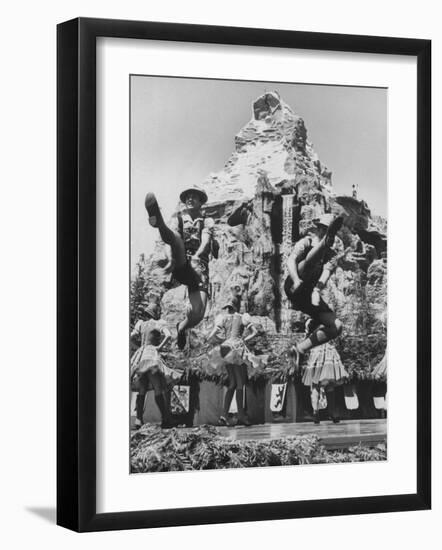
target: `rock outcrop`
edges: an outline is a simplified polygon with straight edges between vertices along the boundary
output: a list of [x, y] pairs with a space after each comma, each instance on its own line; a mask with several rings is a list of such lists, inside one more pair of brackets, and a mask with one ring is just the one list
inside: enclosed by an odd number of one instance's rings
[[[336, 196], [333, 191], [330, 170], [322, 164], [308, 139], [305, 123], [280, 97], [277, 92], [269, 92], [257, 98], [252, 107], [252, 118], [234, 138], [234, 151], [221, 171], [209, 175], [202, 185], [209, 197], [204, 213], [214, 219], [216, 237], [220, 244], [219, 258], [210, 261], [211, 298], [204, 322], [194, 330], [194, 343], [200, 341], [234, 287], [241, 288], [243, 309], [258, 317], [266, 330], [272, 332], [273, 352], [278, 353], [278, 334], [284, 342], [293, 331], [302, 326], [303, 315], [290, 309], [283, 291], [286, 274], [285, 262], [295, 242], [311, 228], [314, 220], [324, 213], [331, 212], [344, 215], [344, 225], [335, 244], [342, 249], [350, 247], [352, 251], [340, 260], [325, 291], [326, 297], [344, 323], [346, 334], [370, 335], [374, 321], [386, 311], [386, 222], [380, 218], [374, 219], [367, 204], [353, 196]], [[146, 289], [162, 301], [163, 316], [173, 328], [184, 312], [185, 287], [174, 288], [170, 275], [164, 272], [164, 244], [158, 243], [153, 254], [145, 263]]]

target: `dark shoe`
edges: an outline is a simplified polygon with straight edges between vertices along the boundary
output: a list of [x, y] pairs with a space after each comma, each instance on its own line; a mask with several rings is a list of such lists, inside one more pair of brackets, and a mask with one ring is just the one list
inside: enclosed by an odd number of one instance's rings
[[169, 419], [165, 420], [162, 420], [161, 424], [161, 428], [164, 429], [170, 429], [174, 427], [175, 427], [174, 423]]
[[326, 235], [325, 239], [326, 245], [330, 247], [333, 246], [335, 237], [337, 233], [342, 226], [343, 222], [343, 218], [342, 216], [338, 216], [331, 222], [327, 229]]
[[155, 401], [160, 411], [162, 420], [161, 424], [161, 428], [166, 429], [174, 427], [174, 424], [171, 418], [170, 412], [163, 394], [155, 396]]
[[238, 418], [237, 425], [240, 426], [250, 426], [252, 425], [248, 418], [245, 416], [246, 417]]
[[250, 426], [251, 424], [247, 417], [246, 411], [244, 405], [244, 389], [236, 389], [235, 394], [236, 392], [236, 400], [238, 412], [238, 418], [237, 425]]
[[229, 424], [225, 416], [220, 416], [219, 418], [218, 425], [221, 426], [229, 426]]
[[149, 222], [151, 226], [157, 228], [164, 223], [160, 209], [158, 203], [154, 194], [152, 193], [147, 193], [145, 200], [145, 207], [147, 211], [149, 218]]
[[135, 423], [141, 427], [143, 423], [144, 409], [144, 407], [146, 395], [138, 393], [136, 399], [136, 419]]
[[340, 418], [336, 415], [335, 396], [335, 390], [327, 392], [327, 403], [328, 413], [331, 420], [336, 424], [340, 422]]
[[185, 348], [186, 342], [186, 331], [184, 330], [179, 330], [179, 324], [181, 323], [177, 323], [177, 327], [176, 325], [177, 331], [177, 345], [180, 350], [182, 350]]
[[314, 412], [313, 416], [314, 420], [314, 424], [320, 424], [320, 417], [319, 412]]

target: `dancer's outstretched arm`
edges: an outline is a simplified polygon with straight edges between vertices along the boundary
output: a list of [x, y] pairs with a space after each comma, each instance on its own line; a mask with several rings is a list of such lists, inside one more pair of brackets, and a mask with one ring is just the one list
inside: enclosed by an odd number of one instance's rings
[[321, 297], [321, 292], [324, 288], [330, 276], [332, 271], [330, 267], [326, 264], [319, 279], [314, 288], [312, 292], [311, 299], [312, 305], [317, 306], [319, 305]]
[[255, 326], [254, 325], [250, 325], [249, 328], [251, 332], [244, 338], [244, 341], [245, 343], [253, 339], [258, 333], [258, 332]]
[[130, 335], [131, 339], [135, 338], [141, 335], [141, 327], [143, 322], [142, 320], [138, 320], [134, 327], [134, 328]]
[[193, 256], [193, 258], [198, 259], [201, 254], [205, 251], [210, 242], [211, 237], [210, 233], [207, 233], [203, 232], [201, 238], [201, 243], [198, 249]]
[[214, 223], [211, 218], [206, 218], [204, 222], [204, 227], [201, 234], [201, 241], [200, 245], [198, 249], [193, 256], [196, 260], [201, 254], [205, 252], [210, 243], [212, 236]]
[[298, 268], [297, 264], [298, 254], [295, 248], [288, 258], [287, 262], [287, 266], [288, 272], [293, 282], [293, 290], [295, 290], [300, 286], [302, 282], [298, 272]]
[[324, 265], [323, 270], [319, 279], [312, 293], [312, 305], [318, 305], [320, 298], [320, 293], [324, 288], [328, 281], [331, 275], [337, 267], [339, 259], [346, 256], [352, 249], [349, 247], [343, 251], [337, 254], [329, 261]]
[[255, 324], [253, 323], [251, 318], [248, 314], [244, 314], [243, 320], [244, 318], [246, 322], [246, 329], [250, 331], [248, 335], [243, 339], [244, 343], [246, 343], [254, 338], [258, 333], [258, 331]]
[[319, 290], [322, 290], [325, 286], [329, 279], [332, 272], [332, 267], [328, 264], [326, 264], [318, 281], [316, 285], [316, 288], [317, 286]]
[[221, 314], [216, 317], [214, 326], [212, 330], [206, 340], [210, 343], [220, 343], [219, 341], [220, 339], [218, 335], [218, 337], [216, 341], [215, 340], [215, 336], [220, 334], [220, 331], [224, 330], [224, 318], [222, 314]]
[[163, 327], [162, 329], [163, 339], [159, 345], [158, 344], [157, 350], [160, 351], [168, 342], [171, 338], [171, 334], [168, 328], [167, 327]]

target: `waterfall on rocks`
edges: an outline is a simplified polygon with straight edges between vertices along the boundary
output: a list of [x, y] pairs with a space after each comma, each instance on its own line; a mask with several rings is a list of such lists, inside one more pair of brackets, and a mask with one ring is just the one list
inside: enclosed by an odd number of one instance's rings
[[284, 291], [284, 282], [287, 276], [287, 260], [290, 254], [292, 247], [293, 208], [293, 204], [294, 194], [286, 194], [282, 196], [282, 241], [280, 251], [281, 249], [281, 267], [280, 290], [282, 299], [281, 306], [281, 332], [286, 333], [290, 332], [290, 322], [291, 314], [290, 305]]

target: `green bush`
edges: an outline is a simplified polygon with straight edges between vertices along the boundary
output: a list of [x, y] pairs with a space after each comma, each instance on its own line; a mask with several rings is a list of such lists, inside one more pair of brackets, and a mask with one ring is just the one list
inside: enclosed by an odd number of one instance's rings
[[386, 460], [386, 445], [379, 445], [373, 449], [360, 446], [352, 447], [347, 450], [335, 451], [328, 451], [320, 444], [317, 436], [309, 435], [262, 441], [239, 441], [222, 437], [219, 430], [212, 426], [203, 426], [187, 430], [173, 429], [165, 431], [154, 425], [145, 425], [131, 436], [130, 448], [131, 456], [131, 473], [170, 471], [219, 469], [327, 463], [375, 461]]

